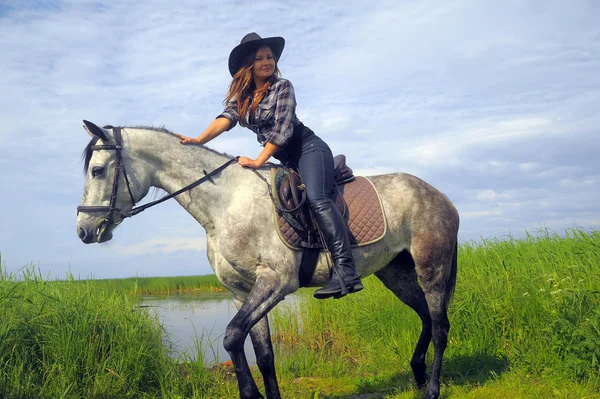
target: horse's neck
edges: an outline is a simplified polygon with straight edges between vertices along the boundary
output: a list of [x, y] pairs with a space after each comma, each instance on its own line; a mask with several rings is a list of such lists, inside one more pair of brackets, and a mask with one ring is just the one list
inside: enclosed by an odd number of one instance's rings
[[[160, 132], [136, 130], [131, 129], [128, 134], [131, 145], [135, 153], [144, 164], [141, 168], [148, 174], [146, 178], [152, 186], [162, 189], [170, 194], [196, 181], [205, 175], [204, 171], [209, 173], [227, 162], [230, 158], [200, 146], [187, 146], [181, 145], [178, 138], [170, 134]], [[223, 213], [228, 201], [232, 185], [227, 183], [228, 179], [223, 177], [236, 173], [236, 165], [232, 165], [213, 178], [214, 183], [207, 181], [189, 191], [174, 197], [207, 231], [214, 227], [215, 216]]]

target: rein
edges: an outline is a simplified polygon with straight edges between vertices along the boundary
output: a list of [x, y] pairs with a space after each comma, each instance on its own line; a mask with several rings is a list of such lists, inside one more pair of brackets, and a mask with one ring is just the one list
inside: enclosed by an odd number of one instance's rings
[[224, 164], [219, 167], [208, 173], [204, 170], [205, 176], [173, 193], [159, 199], [132, 209], [125, 217], [130, 217], [135, 215], [151, 207], [163, 202], [176, 196], [197, 186], [206, 181], [212, 181], [211, 177], [225, 169], [228, 166], [238, 160], [239, 156], [238, 156], [228, 161]]
[[[105, 216], [97, 227], [101, 235], [104, 229], [114, 222], [113, 214], [116, 210], [121, 216], [121, 221], [126, 218], [131, 217], [147, 209], [174, 197], [182, 193], [192, 189], [206, 181], [212, 181], [211, 177], [225, 169], [225, 168], [239, 159], [239, 156], [234, 158], [212, 171], [208, 173], [204, 170], [205, 176], [171, 194], [165, 196], [159, 199], [143, 205], [135, 207], [136, 202], [133, 196], [130, 183], [124, 165], [121, 152], [123, 143], [120, 127], [115, 127], [114, 132], [116, 145], [96, 145], [91, 147], [91, 151], [102, 150], [116, 150], [115, 180], [113, 182], [111, 197], [109, 206], [77, 206], [77, 213], [82, 212], [88, 213], [99, 212], [107, 212]], [[125, 212], [116, 207], [119, 177], [121, 171], [122, 171], [130, 197], [133, 208], [129, 211]]]

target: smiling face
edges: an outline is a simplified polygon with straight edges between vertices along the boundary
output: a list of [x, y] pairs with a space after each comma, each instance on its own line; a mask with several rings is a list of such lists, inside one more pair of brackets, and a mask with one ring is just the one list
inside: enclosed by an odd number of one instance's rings
[[257, 50], [256, 55], [254, 61], [254, 65], [252, 69], [253, 76], [261, 81], [266, 81], [272, 76], [275, 71], [276, 63], [273, 55], [271, 49], [267, 46], [263, 46]]

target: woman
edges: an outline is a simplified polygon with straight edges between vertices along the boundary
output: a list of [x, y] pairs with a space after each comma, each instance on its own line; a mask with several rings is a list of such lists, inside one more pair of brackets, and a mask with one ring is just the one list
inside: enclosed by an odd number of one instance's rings
[[226, 108], [197, 139], [181, 136], [181, 143], [205, 144], [225, 131], [234, 127], [237, 122], [257, 133], [257, 139], [264, 148], [257, 158], [240, 157], [238, 162], [242, 167], [259, 168], [272, 156], [289, 166], [294, 166], [299, 172], [306, 187], [307, 199], [315, 219], [323, 235], [334, 262], [331, 279], [327, 285], [315, 291], [314, 296], [320, 299], [343, 296], [349, 292], [356, 292], [364, 288], [354, 266], [346, 224], [332, 199], [334, 191], [334, 165], [332, 153], [328, 145], [300, 122], [295, 113], [296, 103], [293, 86], [290, 81], [281, 78], [277, 65], [285, 44], [283, 37], [261, 38], [257, 33], [248, 33], [232, 51], [229, 58], [229, 69], [233, 78], [225, 100]]

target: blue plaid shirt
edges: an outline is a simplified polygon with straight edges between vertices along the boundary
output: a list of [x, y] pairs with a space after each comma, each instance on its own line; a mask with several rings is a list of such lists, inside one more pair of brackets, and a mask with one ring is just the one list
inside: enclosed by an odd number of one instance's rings
[[[255, 113], [247, 112], [246, 120], [240, 123], [241, 126], [247, 127], [257, 135], [257, 141], [263, 146], [268, 142], [276, 145], [281, 148], [285, 148], [291, 137], [295, 127], [301, 123], [295, 114], [296, 102], [293, 86], [290, 80], [279, 78], [270, 85], [267, 92], [257, 107]], [[228, 119], [230, 122], [229, 130], [237, 124], [238, 118], [237, 99], [232, 99], [228, 103], [224, 111], [217, 118], [223, 117]]]

